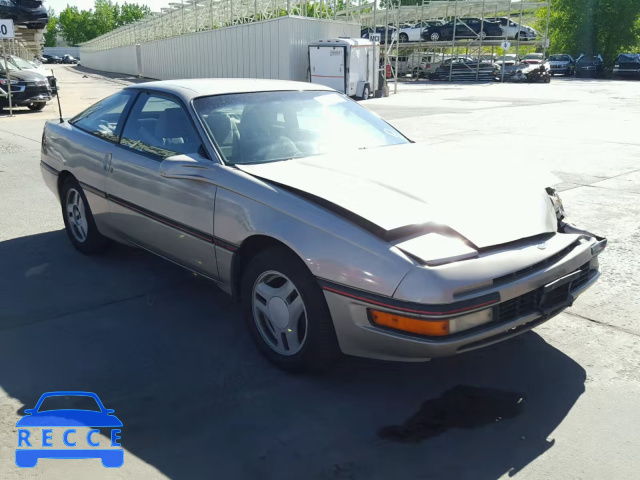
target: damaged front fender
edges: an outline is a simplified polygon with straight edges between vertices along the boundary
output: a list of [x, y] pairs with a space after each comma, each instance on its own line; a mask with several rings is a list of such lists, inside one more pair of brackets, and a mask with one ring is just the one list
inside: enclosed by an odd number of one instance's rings
[[594, 238], [598, 241], [592, 245], [591, 250], [591, 254], [595, 256], [601, 253], [606, 247], [609, 241], [604, 237], [599, 236], [588, 231], [578, 228], [574, 224], [567, 222], [562, 221], [559, 228], [560, 232], [570, 234], [576, 234], [581, 235], [587, 238]]

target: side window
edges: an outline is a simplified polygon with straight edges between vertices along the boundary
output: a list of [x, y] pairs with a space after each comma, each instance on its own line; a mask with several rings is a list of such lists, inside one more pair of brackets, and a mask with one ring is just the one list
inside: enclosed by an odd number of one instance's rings
[[134, 90], [124, 90], [107, 98], [90, 107], [70, 120], [71, 124], [86, 132], [113, 142], [117, 142], [122, 127], [123, 113], [138, 92]]
[[121, 144], [135, 150], [156, 156], [162, 159], [178, 154], [193, 154], [197, 153], [201, 145], [200, 139], [183, 107], [176, 101], [165, 96], [143, 93], [139, 97], [132, 109], [122, 133]]

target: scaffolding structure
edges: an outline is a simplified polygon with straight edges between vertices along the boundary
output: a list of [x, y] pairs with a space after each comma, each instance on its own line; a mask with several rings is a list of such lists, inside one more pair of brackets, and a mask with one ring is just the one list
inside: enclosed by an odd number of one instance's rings
[[4, 46], [6, 54], [16, 56], [28, 61], [32, 61], [39, 51], [33, 48], [33, 46], [26, 43], [19, 39], [5, 39], [0, 42], [4, 42]]
[[[359, 23], [363, 27], [387, 26], [398, 31], [402, 25], [434, 20], [447, 21], [471, 17], [480, 19], [500, 17], [543, 24], [534, 40], [526, 40], [519, 36], [514, 39], [503, 37], [483, 38], [482, 32], [475, 38], [457, 38], [447, 41], [425, 42], [420, 35], [420, 41], [399, 43], [399, 35], [392, 36], [388, 31], [386, 37], [390, 40], [382, 50], [383, 56], [382, 69], [391, 64], [392, 76], [397, 90], [398, 75], [397, 60], [400, 55], [411, 55], [422, 52], [436, 54], [443, 58], [456, 57], [460, 55], [472, 56], [479, 59], [485, 54], [493, 55], [506, 39], [514, 44], [516, 57], [520, 54], [521, 46], [532, 47], [545, 53], [548, 43], [548, 22], [550, 10], [550, 0], [425, 0], [414, 6], [402, 6], [400, 0], [385, 0], [383, 9], [379, 0], [372, 1], [360, 0], [182, 0], [170, 3], [164, 8], [134, 23], [121, 27], [88, 42], [82, 44], [83, 51], [94, 52], [132, 45], [209, 30], [262, 21], [288, 15]], [[395, 66], [390, 61], [391, 57], [395, 57]]]
[[182, 0], [178, 2], [168, 3], [168, 6], [136, 22], [119, 28], [97, 38], [82, 44], [83, 50], [91, 52], [148, 42], [202, 31], [267, 20], [288, 15], [292, 15], [322, 19], [335, 19], [339, 8], [350, 9], [354, 3], [363, 3], [359, 0]]
[[[399, 56], [409, 56], [415, 54], [437, 55], [441, 59], [463, 56], [471, 56], [478, 59], [478, 67], [484, 54], [495, 58], [496, 49], [506, 53], [501, 47], [506, 40], [513, 44], [515, 56], [519, 57], [522, 46], [530, 49], [541, 50], [544, 56], [549, 45], [548, 41], [550, 6], [550, 0], [474, 0], [436, 1], [423, 0], [421, 4], [410, 6], [401, 6], [399, 0], [388, 0], [386, 9], [379, 9], [375, 2], [353, 7], [347, 11], [338, 12], [338, 17], [347, 16], [359, 22], [364, 26], [385, 26], [392, 27], [399, 33], [403, 25], [419, 23], [425, 21], [440, 21], [445, 22], [455, 19], [464, 25], [464, 18], [477, 18], [482, 19], [502, 17], [522, 23], [526, 22], [542, 24], [534, 40], [523, 39], [519, 34], [515, 40], [504, 35], [500, 37], [484, 38], [482, 30], [473, 38], [456, 38], [455, 31], [451, 40], [441, 41], [425, 41], [421, 35], [418, 42], [400, 42], [400, 36], [387, 33], [386, 37], [391, 40], [384, 51], [384, 68], [390, 64], [395, 89], [397, 92], [398, 74], [397, 64]], [[448, 76], [450, 81], [453, 74], [453, 62]]]

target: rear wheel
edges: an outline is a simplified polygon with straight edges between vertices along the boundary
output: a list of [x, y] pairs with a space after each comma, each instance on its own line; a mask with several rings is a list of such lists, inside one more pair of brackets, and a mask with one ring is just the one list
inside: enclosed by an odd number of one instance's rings
[[370, 90], [369, 85], [365, 85], [363, 89], [363, 94], [362, 92], [361, 100], [368, 100], [370, 96]]
[[340, 351], [329, 310], [322, 291], [316, 280], [302, 260], [282, 247], [274, 247], [260, 253], [250, 260], [243, 275], [241, 293], [246, 324], [254, 341], [261, 352], [267, 359], [280, 368], [292, 372], [321, 371], [340, 357]]
[[70, 240], [75, 248], [82, 253], [87, 254], [99, 253], [107, 247], [109, 242], [98, 230], [93, 217], [89, 204], [83, 191], [76, 179], [72, 177], [68, 177], [64, 182], [60, 192], [62, 201], [62, 211], [65, 227]]
[[44, 108], [46, 104], [43, 102], [39, 102], [37, 103], [31, 103], [27, 105], [28, 108], [33, 111], [40, 111]]

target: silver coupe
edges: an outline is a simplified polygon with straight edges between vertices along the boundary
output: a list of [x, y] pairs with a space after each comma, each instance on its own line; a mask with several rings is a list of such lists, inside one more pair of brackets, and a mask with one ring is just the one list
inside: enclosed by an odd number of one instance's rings
[[153, 82], [130, 86], [94, 105], [70, 120], [47, 122], [43, 133], [41, 167], [45, 182], [60, 200], [65, 226], [73, 246], [85, 255], [102, 251], [112, 240], [140, 247], [212, 280], [242, 303], [248, 331], [263, 354], [279, 367], [293, 371], [318, 370], [344, 354], [388, 360], [418, 361], [465, 352], [505, 340], [536, 327], [572, 304], [599, 276], [597, 255], [606, 247], [606, 240], [566, 222], [563, 207], [550, 178], [508, 164], [498, 167], [451, 150], [448, 157], [429, 156], [430, 147], [415, 144], [382, 119], [340, 93], [315, 84], [271, 80], [205, 79]]

